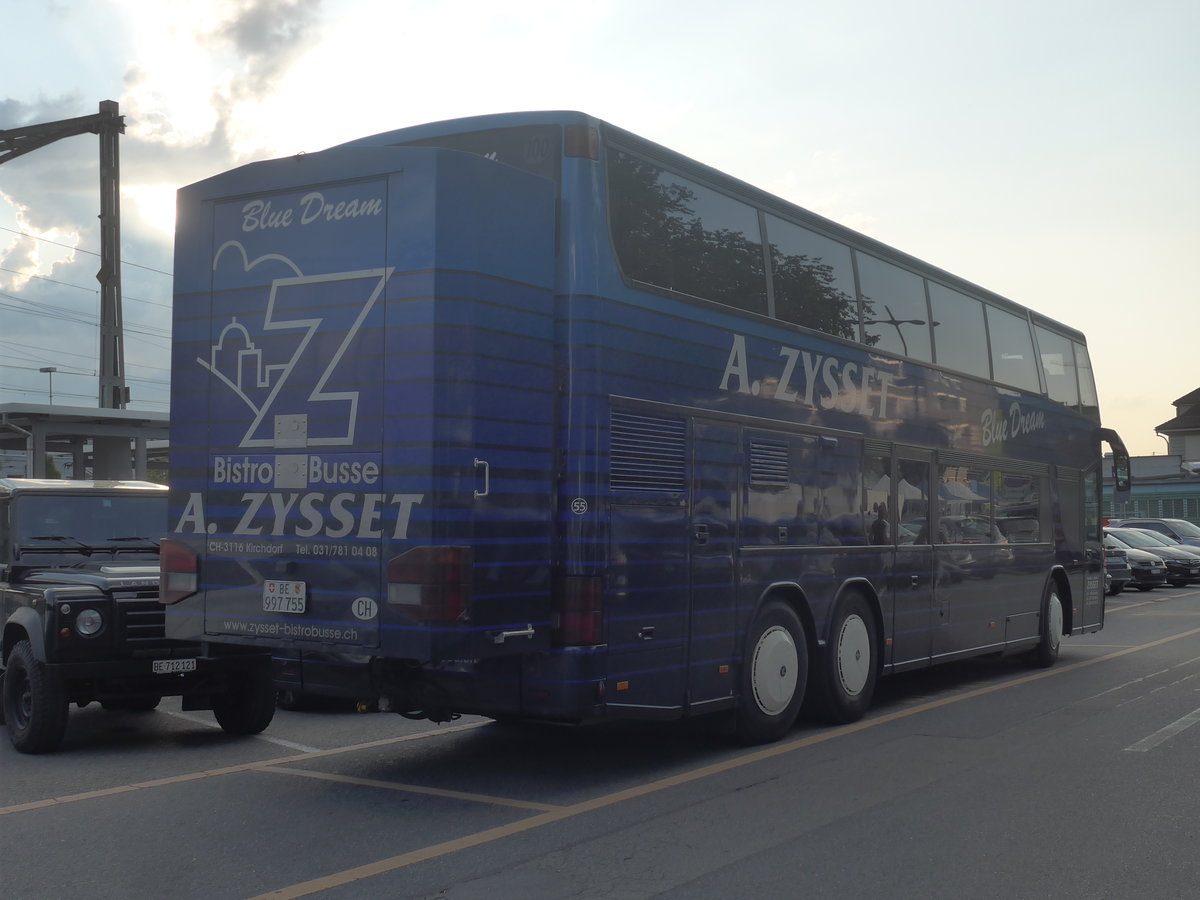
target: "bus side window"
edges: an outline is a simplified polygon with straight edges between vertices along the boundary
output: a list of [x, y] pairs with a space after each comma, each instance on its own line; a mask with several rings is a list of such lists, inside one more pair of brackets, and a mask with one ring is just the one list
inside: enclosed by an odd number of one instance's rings
[[898, 523], [896, 527], [897, 544], [930, 544], [930, 517], [934, 511], [931, 507], [929, 490], [931, 467], [930, 462], [901, 459], [896, 463], [895, 517]]
[[891, 458], [876, 456], [865, 456], [863, 462], [863, 525], [867, 538], [867, 543], [873, 545], [887, 545], [892, 543], [895, 532], [891, 498]]
[[995, 499], [996, 523], [1001, 533], [1009, 543], [1033, 543], [1041, 540], [1041, 502], [1040, 479], [1035, 476], [1000, 472]]
[[941, 466], [938, 489], [939, 511], [939, 543], [970, 544], [983, 544], [998, 543], [1000, 536], [993, 522], [992, 501], [996, 476], [992, 470], [968, 466]]
[[993, 376], [996, 381], [1033, 392], [1041, 392], [1038, 366], [1034, 358], [1033, 342], [1027, 319], [988, 304], [986, 308], [987, 325], [991, 348]]

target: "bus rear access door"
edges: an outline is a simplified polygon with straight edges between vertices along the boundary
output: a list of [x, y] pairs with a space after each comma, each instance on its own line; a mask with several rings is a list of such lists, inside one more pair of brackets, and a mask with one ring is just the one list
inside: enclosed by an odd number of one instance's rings
[[732, 656], [735, 648], [734, 555], [740, 486], [738, 456], [739, 429], [733, 425], [689, 419], [657, 420], [664, 427], [655, 431], [655, 417], [630, 417], [620, 420], [614, 445], [614, 465], [622, 466], [623, 429], [630, 420], [643, 430], [635, 439], [652, 452], [677, 461], [679, 491], [621, 490], [627, 484], [618, 478], [610, 495], [609, 591], [606, 603], [606, 636], [608, 647], [607, 705], [668, 717], [733, 696]]

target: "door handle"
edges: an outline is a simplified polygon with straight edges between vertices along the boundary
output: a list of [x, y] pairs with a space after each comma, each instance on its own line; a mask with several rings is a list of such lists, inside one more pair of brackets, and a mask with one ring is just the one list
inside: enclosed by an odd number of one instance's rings
[[530, 624], [521, 629], [505, 630], [497, 632], [488, 632], [489, 636], [495, 644], [503, 644], [510, 638], [517, 638], [522, 637], [530, 639], [534, 638], [535, 634], [535, 630], [532, 624]]
[[694, 538], [696, 543], [702, 545], [708, 543], [709, 533], [708, 525], [702, 524], [694, 525]]
[[483, 470], [484, 486], [482, 491], [475, 489], [473, 495], [476, 499], [487, 497], [490, 493], [490, 464], [486, 461], [475, 457], [474, 464], [477, 471], [481, 466]]

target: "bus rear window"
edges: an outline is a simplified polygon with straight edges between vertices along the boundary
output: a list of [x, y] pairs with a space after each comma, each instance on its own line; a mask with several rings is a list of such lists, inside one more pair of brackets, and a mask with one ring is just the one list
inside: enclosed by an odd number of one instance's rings
[[472, 153], [553, 180], [556, 184], [560, 180], [562, 148], [562, 130], [556, 125], [537, 125], [479, 131], [453, 135], [446, 135], [409, 142], [404, 146], [417, 146], [436, 147]]

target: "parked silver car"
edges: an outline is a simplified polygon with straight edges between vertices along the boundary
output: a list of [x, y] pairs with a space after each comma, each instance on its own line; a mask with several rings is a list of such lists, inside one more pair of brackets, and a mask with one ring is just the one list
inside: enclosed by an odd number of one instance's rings
[[1168, 518], [1139, 518], [1135, 517], [1108, 522], [1110, 527], [1137, 528], [1150, 530], [1168, 537], [1179, 543], [1195, 546], [1200, 546], [1200, 527], [1184, 519]]
[[1110, 527], [1105, 529], [1105, 535], [1113, 538], [1126, 547], [1145, 551], [1160, 557], [1167, 568], [1167, 580], [1171, 585], [1182, 586], [1200, 580], [1200, 549], [1172, 542], [1154, 532], [1135, 528], [1116, 528]]

